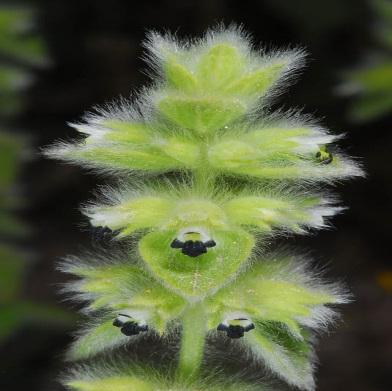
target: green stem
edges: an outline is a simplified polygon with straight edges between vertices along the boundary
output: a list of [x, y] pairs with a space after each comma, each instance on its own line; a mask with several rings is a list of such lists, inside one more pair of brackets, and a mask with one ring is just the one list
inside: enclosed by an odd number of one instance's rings
[[200, 152], [200, 156], [201, 166], [193, 171], [193, 187], [202, 193], [214, 188], [216, 174], [214, 170], [209, 166], [207, 157], [208, 153], [208, 142], [201, 146]]
[[186, 310], [182, 318], [182, 327], [181, 346], [177, 371], [177, 376], [182, 379], [189, 379], [197, 376], [200, 368], [203, 357], [205, 341], [205, 337], [207, 329], [205, 312], [201, 303], [194, 304], [191, 304]]

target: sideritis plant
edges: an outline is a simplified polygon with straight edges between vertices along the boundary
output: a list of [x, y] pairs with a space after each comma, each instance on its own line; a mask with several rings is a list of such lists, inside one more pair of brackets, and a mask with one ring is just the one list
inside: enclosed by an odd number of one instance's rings
[[[236, 28], [208, 31], [203, 39], [179, 42], [173, 36], [150, 33], [146, 43], [153, 81], [152, 86], [143, 90], [132, 102], [121, 100], [87, 115], [82, 123], [72, 125], [84, 136], [76, 143], [61, 142], [46, 151], [47, 155], [111, 175], [117, 179], [116, 185], [102, 190], [100, 200], [84, 207], [83, 212], [103, 233], [111, 232], [123, 250], [109, 257], [104, 253], [66, 260], [61, 269], [79, 278], [65, 289], [74, 292], [77, 299], [87, 302], [84, 312], [88, 315], [89, 326], [80, 333], [69, 352], [69, 359], [84, 360], [99, 355], [99, 359], [77, 366], [64, 381], [70, 389], [83, 391], [132, 390], [258, 390], [262, 385], [214, 376], [205, 356], [206, 338], [221, 338], [242, 349], [248, 357], [262, 361], [269, 370], [290, 384], [304, 390], [314, 390], [314, 334], [327, 328], [335, 316], [334, 305], [346, 302], [348, 297], [337, 284], [325, 283], [309, 268], [307, 260], [288, 251], [266, 251], [275, 236], [302, 234], [328, 226], [326, 219], [340, 211], [333, 197], [326, 193], [326, 184], [362, 174], [356, 163], [327, 146], [339, 139], [310, 118], [295, 112], [270, 112], [271, 102], [288, 84], [303, 63], [304, 53], [300, 50], [267, 52], [252, 47], [248, 36]], [[176, 366], [153, 368], [107, 358], [111, 350], [144, 337], [146, 333], [164, 336], [180, 333], [179, 354], [172, 358]]]

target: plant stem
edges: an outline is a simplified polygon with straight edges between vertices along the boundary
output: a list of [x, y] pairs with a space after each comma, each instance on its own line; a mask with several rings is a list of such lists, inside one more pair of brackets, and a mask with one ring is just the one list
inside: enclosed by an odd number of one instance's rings
[[202, 303], [196, 303], [190, 305], [184, 313], [182, 320], [182, 327], [181, 346], [177, 371], [177, 376], [183, 380], [192, 378], [196, 376], [200, 368], [203, 356], [205, 341], [205, 335], [207, 330], [206, 323], [206, 317]]

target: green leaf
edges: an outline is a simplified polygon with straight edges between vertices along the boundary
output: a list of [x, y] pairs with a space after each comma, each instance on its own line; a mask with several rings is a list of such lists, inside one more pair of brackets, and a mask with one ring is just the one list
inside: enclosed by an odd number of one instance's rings
[[40, 65], [47, 63], [46, 52], [43, 42], [38, 35], [33, 32], [31, 28], [34, 16], [34, 14], [30, 9], [22, 7], [2, 7], [0, 10], [0, 51], [5, 54], [30, 63]]
[[372, 120], [389, 114], [392, 112], [392, 94], [389, 90], [389, 92], [371, 93], [367, 93], [357, 98], [357, 100], [353, 103], [349, 109], [349, 115], [352, 121], [361, 122]]
[[351, 77], [352, 81], [359, 83], [361, 87], [365, 89], [365, 93], [370, 92], [390, 92], [392, 87], [392, 61], [381, 63], [370, 68], [363, 69], [352, 73]]
[[0, 302], [5, 302], [19, 296], [22, 285], [23, 270], [25, 266], [25, 263], [20, 255], [12, 249], [8, 247], [4, 246], [0, 246]]
[[15, 180], [18, 170], [18, 158], [22, 148], [22, 145], [20, 141], [4, 133], [0, 133], [0, 188], [7, 188]]
[[29, 74], [18, 69], [14, 67], [1, 65], [0, 68], [0, 93], [3, 95], [11, 94], [18, 91], [20, 88], [25, 87], [30, 80]]

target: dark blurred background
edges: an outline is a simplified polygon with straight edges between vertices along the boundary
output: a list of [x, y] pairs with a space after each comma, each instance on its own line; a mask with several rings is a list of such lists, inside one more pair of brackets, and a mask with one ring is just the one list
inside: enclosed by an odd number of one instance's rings
[[[346, 281], [355, 297], [355, 302], [342, 308], [343, 317], [337, 328], [321, 340], [318, 350], [320, 362], [317, 378], [319, 390], [392, 391], [392, 318], [391, 205], [392, 185], [391, 170], [392, 148], [392, 5], [386, 1], [344, 0], [253, 0], [159, 0], [155, 1], [43, 0], [20, 3], [10, 2], [0, 6], [0, 25], [2, 9], [9, 7], [32, 10], [29, 21], [20, 35], [20, 42], [34, 36], [41, 47], [41, 61], [30, 61], [28, 48], [12, 52], [18, 43], [7, 45], [0, 35], [0, 58], [4, 63], [29, 75], [29, 82], [7, 93], [19, 102], [13, 109], [1, 113], [1, 129], [22, 143], [15, 155], [18, 174], [8, 186], [8, 198], [21, 200], [7, 208], [21, 227], [16, 235], [2, 234], [0, 245], [17, 254], [20, 267], [15, 271], [0, 250], [3, 289], [14, 278], [12, 290], [0, 300], [0, 390], [54, 391], [62, 389], [56, 379], [66, 366], [62, 356], [78, 323], [75, 308], [64, 302], [57, 285], [67, 280], [56, 268], [56, 261], [68, 254], [76, 254], [91, 244], [91, 233], [78, 209], [79, 205], [91, 198], [93, 189], [111, 179], [96, 176], [81, 169], [46, 160], [39, 153], [41, 148], [58, 139], [75, 137], [75, 132], [65, 123], [79, 120], [84, 111], [121, 95], [126, 96], [149, 81], [143, 70], [141, 42], [149, 29], [176, 32], [179, 37], [200, 35], [209, 27], [219, 22], [243, 24], [257, 42], [272, 47], [302, 46], [308, 50], [308, 66], [301, 77], [278, 102], [283, 107], [298, 107], [322, 119], [321, 123], [334, 131], [348, 134], [341, 144], [349, 154], [359, 158], [367, 173], [367, 178], [339, 185], [336, 190], [349, 210], [334, 219], [335, 229], [318, 233], [308, 238], [292, 238], [289, 243], [311, 252], [320, 264], [329, 264], [329, 277]], [[7, 146], [0, 153], [4, 155], [11, 148]], [[2, 91], [0, 98], [9, 103]]]

